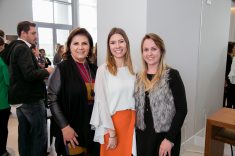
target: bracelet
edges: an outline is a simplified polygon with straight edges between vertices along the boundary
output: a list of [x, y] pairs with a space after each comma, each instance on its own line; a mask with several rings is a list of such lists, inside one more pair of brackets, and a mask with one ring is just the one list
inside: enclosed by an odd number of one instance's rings
[[115, 138], [116, 136], [115, 132], [113, 136], [112, 137], [109, 133], [109, 138]]

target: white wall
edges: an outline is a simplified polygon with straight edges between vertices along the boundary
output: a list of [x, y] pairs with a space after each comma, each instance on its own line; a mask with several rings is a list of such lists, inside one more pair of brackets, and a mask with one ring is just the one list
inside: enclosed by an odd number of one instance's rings
[[202, 20], [201, 41], [199, 49], [198, 76], [198, 87], [196, 96], [195, 111], [195, 130], [197, 131], [201, 129], [204, 125], [205, 117], [212, 114], [213, 112], [222, 107], [223, 99], [224, 85], [227, 47], [229, 36], [230, 15], [231, 1], [225, 0], [213, 0], [211, 5], [203, 4], [202, 16]]
[[188, 105], [188, 114], [183, 127], [182, 132], [182, 140], [194, 134], [194, 127], [195, 107], [197, 83], [197, 74], [198, 52], [199, 39], [200, 29], [200, 18], [201, 2], [193, 0], [183, 0], [179, 3], [178, 1], [164, 0], [165, 1], [155, 0], [149, 0], [148, 7], [148, 13], [147, 32], [153, 32], [159, 34], [163, 39], [165, 43], [166, 47], [166, 60], [167, 64], [179, 70], [185, 86]]
[[4, 30], [5, 34], [8, 35], [17, 35], [16, 27], [17, 27], [18, 22], [25, 20], [33, 21], [32, 8], [32, 0], [0, 0], [0, 29]]

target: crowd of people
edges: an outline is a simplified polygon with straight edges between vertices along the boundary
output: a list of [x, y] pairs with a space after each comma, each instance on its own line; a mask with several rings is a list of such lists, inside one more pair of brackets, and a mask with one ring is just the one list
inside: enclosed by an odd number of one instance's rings
[[[46, 107], [50, 108], [53, 119], [53, 136], [55, 136], [55, 147], [57, 155], [100, 156], [179, 156], [181, 139], [181, 128], [187, 113], [186, 95], [184, 85], [178, 71], [165, 63], [166, 48], [163, 40], [157, 34], [149, 33], [144, 36], [141, 43], [142, 71], [135, 72], [132, 62], [130, 44], [127, 34], [122, 28], [112, 28], [109, 33], [107, 39], [106, 61], [97, 68], [94, 52], [94, 46], [91, 34], [84, 28], [77, 28], [71, 31], [64, 46], [59, 44], [57, 45], [52, 67], [50, 59], [47, 58], [45, 49], [40, 49], [36, 43], [37, 39], [36, 24], [28, 21], [21, 21], [17, 26], [18, 39], [5, 46], [4, 37], [0, 37], [0, 90], [0, 115], [1, 121], [0, 138], [0, 156], [9, 156], [6, 146], [8, 132], [7, 125], [10, 113], [10, 106], [15, 107], [19, 124], [18, 133], [18, 144], [19, 154], [23, 156], [47, 156], [47, 122]], [[47, 86], [44, 82], [48, 79]]]

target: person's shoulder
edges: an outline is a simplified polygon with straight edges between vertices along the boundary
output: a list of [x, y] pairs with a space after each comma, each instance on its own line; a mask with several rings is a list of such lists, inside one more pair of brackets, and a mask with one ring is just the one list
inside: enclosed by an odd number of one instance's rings
[[105, 74], [107, 71], [107, 65], [108, 64], [104, 63], [100, 65], [97, 70], [97, 73], [100, 73]]
[[106, 70], [107, 69], [107, 65], [108, 64], [105, 63], [101, 64], [98, 68], [98, 70]]
[[174, 78], [180, 77], [179, 71], [176, 69], [171, 67], [167, 67], [166, 71], [168, 74], [169, 79], [172, 80], [170, 79]]
[[170, 72], [168, 73], [171, 74], [178, 74], [179, 73], [177, 69], [171, 67], [167, 67], [166, 71]]

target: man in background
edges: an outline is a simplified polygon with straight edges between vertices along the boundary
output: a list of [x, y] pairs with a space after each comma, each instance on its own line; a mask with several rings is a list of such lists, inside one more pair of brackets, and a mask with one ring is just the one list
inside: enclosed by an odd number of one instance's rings
[[9, 103], [16, 106], [16, 111], [18, 119], [19, 124], [18, 129], [18, 138], [19, 154], [23, 156], [45, 156], [47, 148], [47, 135], [46, 114], [46, 110], [44, 101], [46, 89], [45, 86], [44, 79], [48, 77], [53, 70], [52, 66], [42, 70], [38, 65], [35, 57], [32, 52], [31, 45], [36, 43], [37, 39], [36, 24], [32, 23], [28, 21], [21, 21], [17, 26], [18, 39], [10, 43], [8, 47], [9, 54], [5, 61], [9, 63], [10, 82], [9, 89]]

